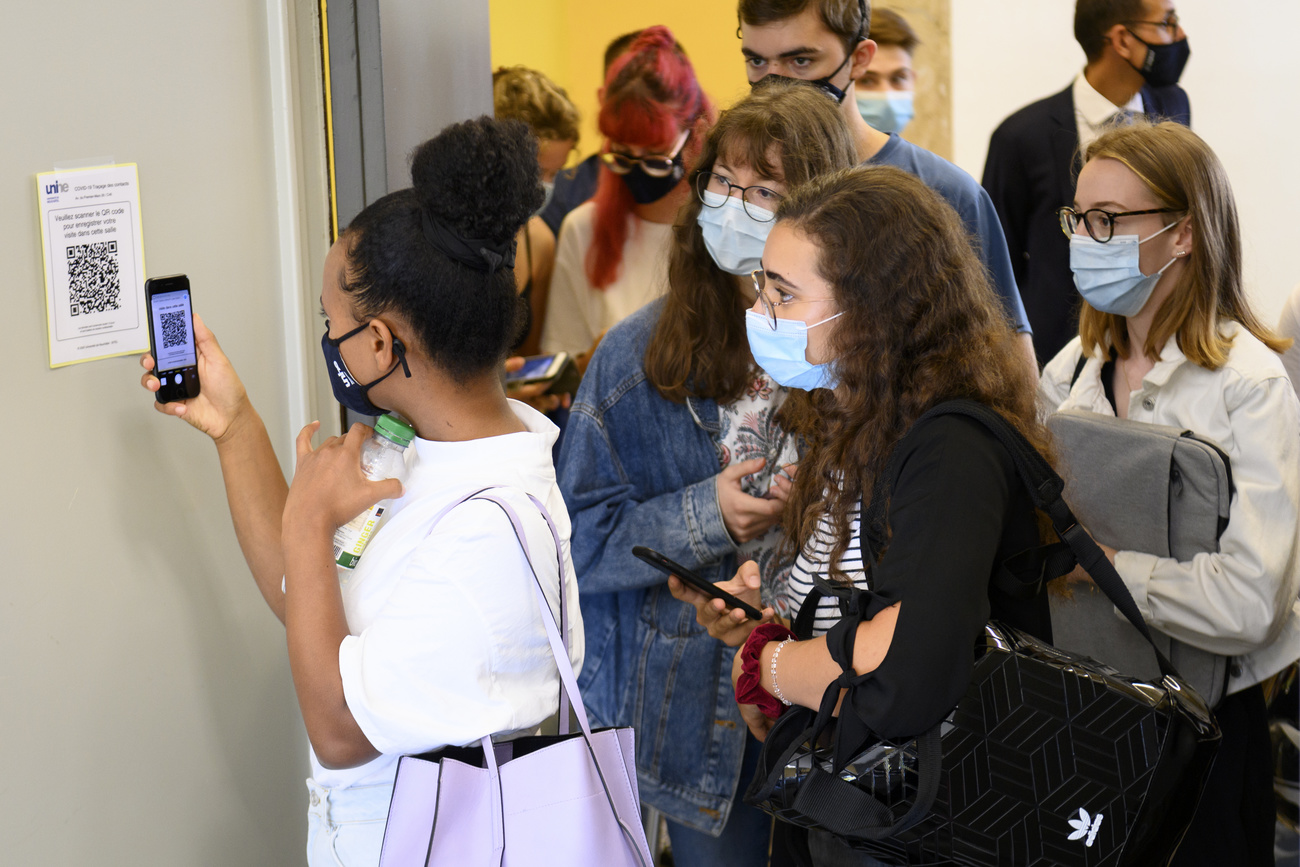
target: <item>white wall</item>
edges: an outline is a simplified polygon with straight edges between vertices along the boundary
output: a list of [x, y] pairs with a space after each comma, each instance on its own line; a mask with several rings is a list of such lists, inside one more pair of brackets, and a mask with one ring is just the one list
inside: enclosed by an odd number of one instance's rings
[[[1217, 151], [1234, 186], [1243, 231], [1246, 284], [1257, 309], [1268, 322], [1274, 322], [1290, 289], [1300, 280], [1300, 261], [1295, 257], [1300, 179], [1295, 156], [1300, 138], [1300, 54], [1294, 47], [1294, 35], [1300, 31], [1300, 4], [1292, 0], [1258, 0], [1229, 9], [1215, 0], [1179, 0], [1179, 9], [1193, 52], [1181, 82], [1191, 98], [1193, 128]], [[1056, 0], [952, 0], [954, 135], [954, 161], [978, 179], [982, 172], [989, 136], [999, 122], [1018, 107], [1063, 89], [1085, 62], [1073, 35], [1073, 1]]]
[[275, 171], [272, 144], [266, 8], [262, 2], [179, 3], [20, 0], [6, 3], [0, 38], [0, 225], [6, 317], [0, 355], [6, 423], [0, 430], [0, 523], [3, 528], [0, 611], [0, 862], [6, 864], [237, 865], [301, 863], [305, 828], [305, 742], [288, 669], [282, 629], [256, 592], [232, 533], [214, 449], [205, 436], [153, 410], [134, 357], [48, 370], [35, 174], [72, 159], [101, 156], [139, 163], [146, 262], [151, 275], [186, 272], [191, 278], [197, 308], [235, 361], [278, 446], [288, 441]]

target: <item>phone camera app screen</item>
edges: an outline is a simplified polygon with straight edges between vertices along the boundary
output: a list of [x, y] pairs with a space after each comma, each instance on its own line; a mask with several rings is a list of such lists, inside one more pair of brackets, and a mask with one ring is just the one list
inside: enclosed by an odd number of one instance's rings
[[152, 295], [152, 312], [157, 355], [156, 370], [168, 370], [195, 366], [197, 362], [195, 346], [191, 326], [190, 294], [186, 291], [177, 291]]

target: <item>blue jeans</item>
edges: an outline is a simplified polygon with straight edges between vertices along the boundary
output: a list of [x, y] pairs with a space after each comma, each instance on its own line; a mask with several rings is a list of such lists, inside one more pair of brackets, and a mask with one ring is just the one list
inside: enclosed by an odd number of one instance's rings
[[763, 867], [767, 865], [772, 822], [769, 815], [743, 802], [743, 794], [756, 770], [761, 744], [751, 735], [747, 735], [739, 782], [726, 825], [718, 837], [669, 821], [668, 830], [675, 867]]
[[387, 815], [393, 787], [391, 783], [339, 789], [324, 788], [309, 778], [306, 782], [309, 793], [307, 860], [309, 867], [376, 867], [379, 861]]

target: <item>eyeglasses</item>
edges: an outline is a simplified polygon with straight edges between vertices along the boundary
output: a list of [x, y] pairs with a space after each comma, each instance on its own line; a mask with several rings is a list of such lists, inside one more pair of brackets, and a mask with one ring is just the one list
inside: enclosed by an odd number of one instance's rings
[[625, 175], [638, 165], [647, 176], [658, 178], [666, 177], [674, 172], [677, 158], [689, 137], [691, 131], [689, 128], [682, 133], [669, 154], [663, 155], [649, 155], [638, 157], [612, 150], [603, 153], [599, 156], [604, 163], [614, 174]]
[[[712, 172], [700, 172], [696, 177], [695, 187], [698, 198], [707, 207], [715, 208], [724, 206], [726, 198], [730, 197], [734, 191], [739, 191], [744, 211], [756, 222], [769, 222], [775, 219], [775, 210], [784, 196], [768, 188], [757, 185], [742, 187], [733, 183], [723, 176]], [[725, 199], [717, 204], [711, 204], [705, 195], [706, 192], [721, 196]]]
[[1130, 216], [1177, 212], [1181, 209], [1174, 208], [1162, 208], [1138, 210], [1123, 212], [1112, 212], [1097, 208], [1079, 212], [1067, 205], [1057, 210], [1062, 230], [1067, 236], [1073, 236], [1076, 232], [1077, 226], [1082, 222], [1088, 235], [1100, 243], [1108, 243], [1114, 235], [1114, 223], [1117, 218]]
[[1146, 25], [1160, 28], [1164, 28], [1171, 38], [1176, 38], [1179, 30], [1181, 26], [1181, 22], [1177, 14], [1171, 14], [1162, 21], [1134, 20], [1123, 22], [1126, 26], [1133, 25]]
[[776, 308], [781, 306], [818, 301], [833, 301], [833, 298], [810, 298], [794, 300], [783, 300], [779, 291], [775, 286], [769, 287], [767, 283], [765, 271], [760, 268], [750, 273], [754, 291], [763, 307], [766, 320], [773, 331], [777, 330], [777, 323]]

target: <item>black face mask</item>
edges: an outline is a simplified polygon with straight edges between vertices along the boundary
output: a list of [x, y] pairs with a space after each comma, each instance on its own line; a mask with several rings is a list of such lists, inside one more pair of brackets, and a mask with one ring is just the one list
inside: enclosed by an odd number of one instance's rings
[[1149, 49], [1141, 67], [1134, 67], [1151, 87], [1164, 87], [1177, 84], [1190, 55], [1190, 48], [1186, 38], [1167, 44], [1157, 44], [1147, 43], [1130, 30], [1130, 34]]
[[663, 177], [654, 177], [645, 173], [640, 165], [633, 166], [627, 173], [620, 176], [636, 203], [644, 205], [658, 201], [668, 195], [678, 184], [684, 174], [684, 166], [680, 151], [675, 158], [672, 172]]
[[393, 338], [393, 351], [399, 357], [389, 372], [368, 384], [358, 383], [347, 368], [339, 349], [341, 343], [360, 333], [369, 326], [368, 321], [338, 338], [330, 338], [328, 322], [322, 338], [322, 349], [329, 372], [333, 394], [340, 404], [358, 414], [365, 416], [378, 416], [388, 411], [373, 404], [368, 397], [368, 390], [385, 379], [401, 367], [407, 378], [412, 377], [405, 356], [405, 347], [399, 339]]
[[839, 66], [828, 75], [822, 78], [810, 80], [797, 78], [775, 74], [769, 74], [751, 83], [751, 90], [756, 91], [774, 82], [792, 82], [812, 86], [823, 92], [838, 104], [843, 104], [847, 91], [833, 84], [832, 80], [847, 65], [853, 56], [850, 52]]

